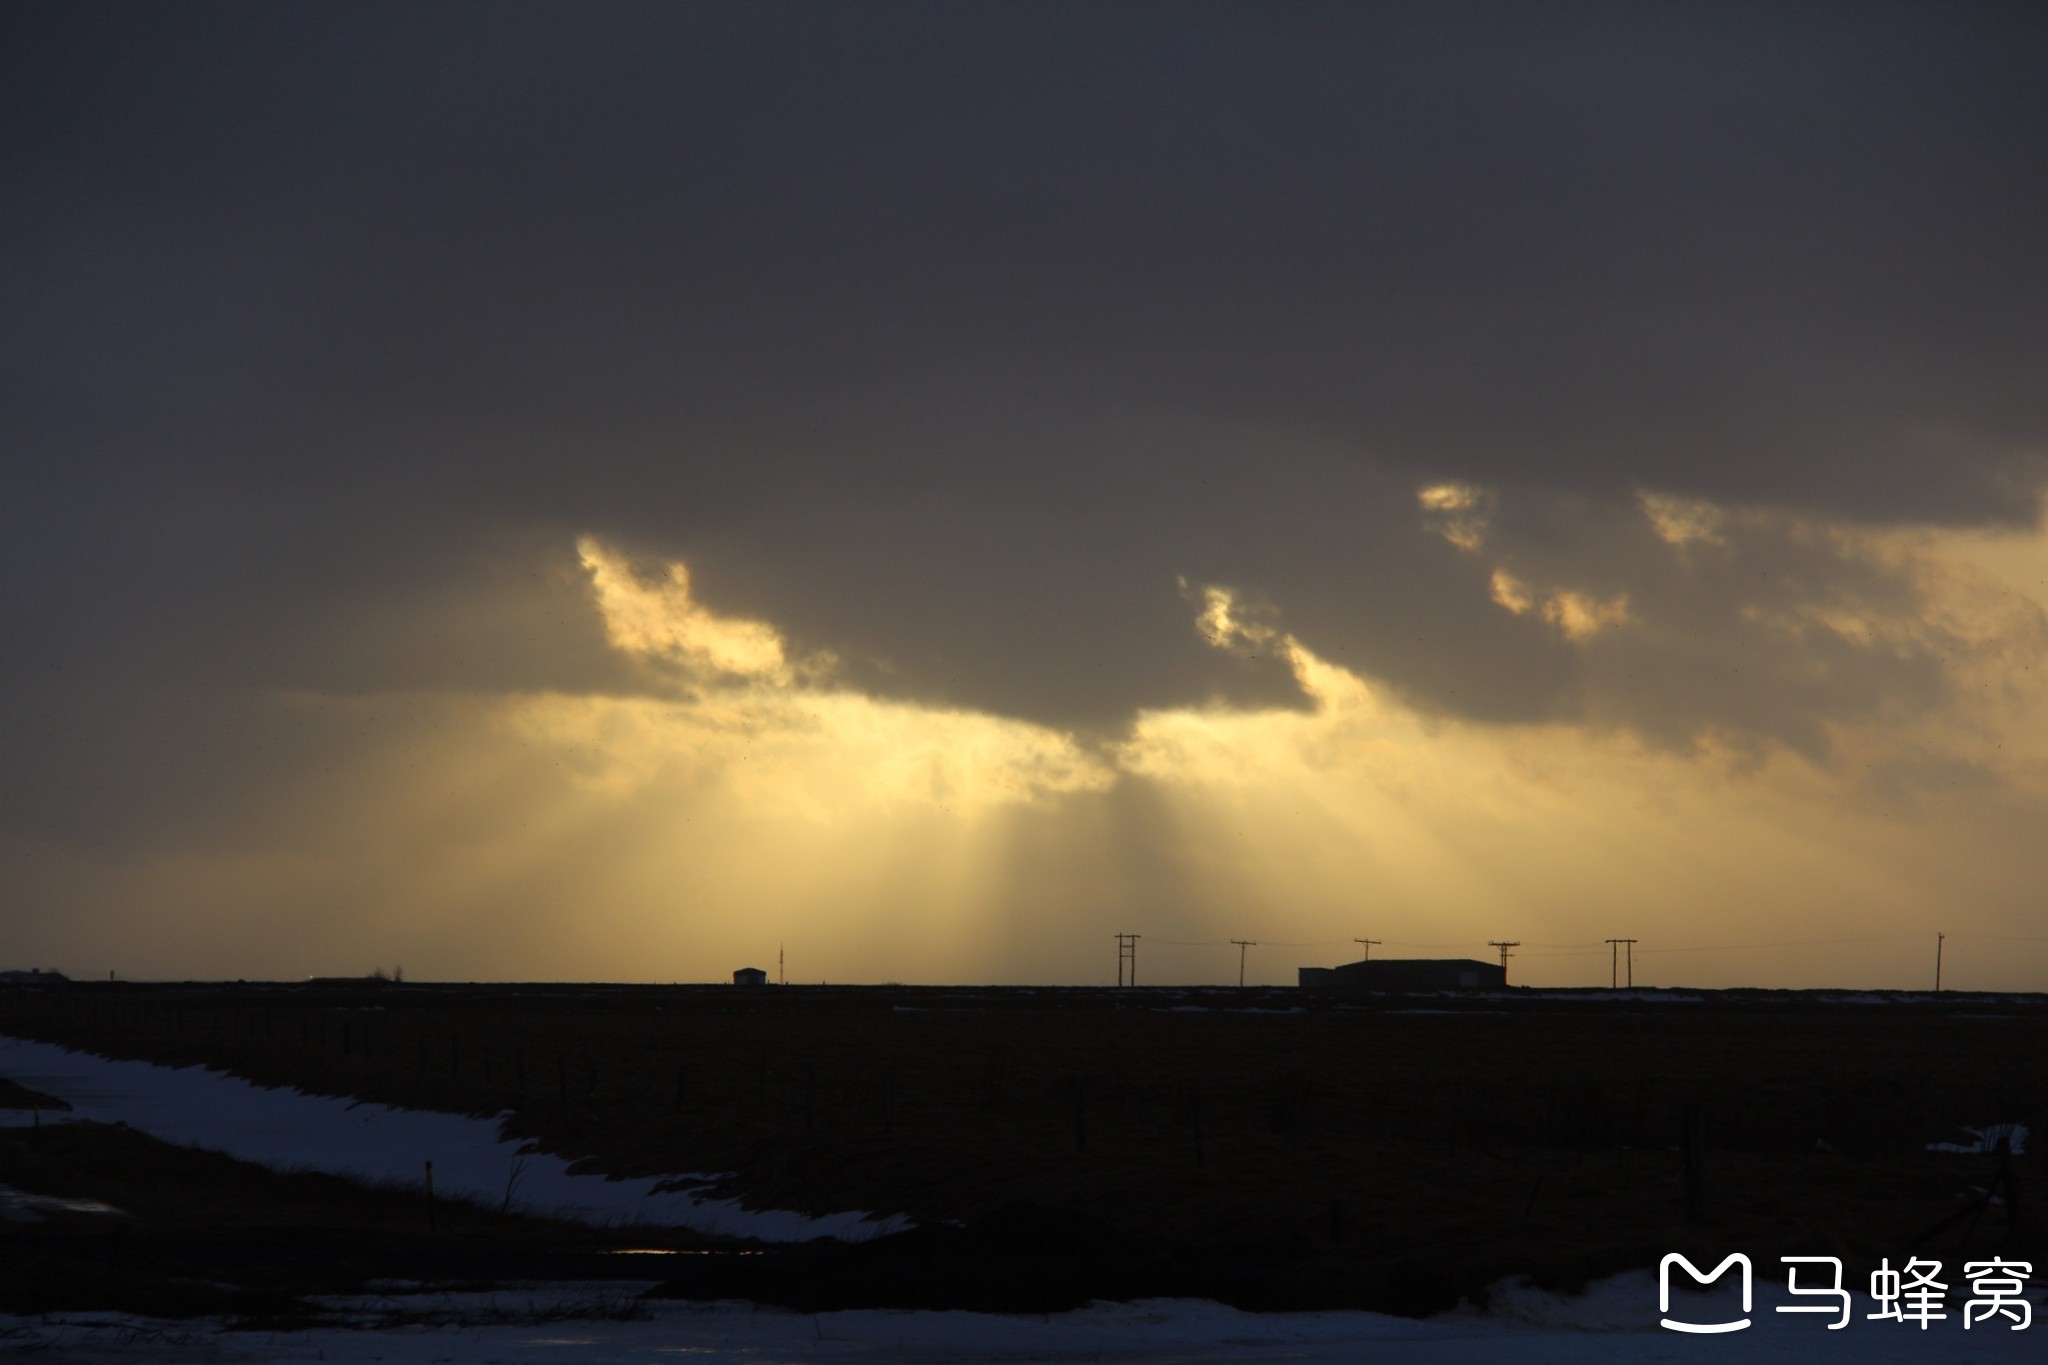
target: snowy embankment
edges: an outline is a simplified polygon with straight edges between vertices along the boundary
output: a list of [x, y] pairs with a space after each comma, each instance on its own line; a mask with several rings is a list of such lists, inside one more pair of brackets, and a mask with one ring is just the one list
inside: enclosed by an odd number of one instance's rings
[[[672, 1227], [773, 1241], [803, 1241], [827, 1235], [853, 1241], [897, 1229], [903, 1220], [850, 1212], [815, 1218], [788, 1211], [746, 1210], [733, 1200], [692, 1197], [685, 1185], [707, 1186], [715, 1177], [696, 1175], [627, 1179], [571, 1173], [565, 1160], [501, 1137], [497, 1121], [265, 1088], [211, 1069], [114, 1060], [45, 1043], [0, 1036], [0, 1076], [71, 1104], [69, 1113], [42, 1115], [40, 1121], [80, 1120], [122, 1123], [168, 1142], [196, 1145], [277, 1169], [318, 1170], [370, 1182], [421, 1186], [430, 1161], [436, 1194], [519, 1211], [595, 1224]], [[0, 1126], [38, 1122], [31, 1111], [0, 1110]]]

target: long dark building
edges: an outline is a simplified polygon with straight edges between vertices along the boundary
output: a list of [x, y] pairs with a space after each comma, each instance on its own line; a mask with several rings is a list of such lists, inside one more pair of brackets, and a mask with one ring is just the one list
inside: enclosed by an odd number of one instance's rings
[[1356, 996], [1371, 992], [1427, 992], [1502, 989], [1506, 985], [1503, 965], [1468, 959], [1400, 959], [1396, 958], [1349, 963], [1330, 968], [1300, 967], [1299, 986], [1303, 991], [1336, 996]]

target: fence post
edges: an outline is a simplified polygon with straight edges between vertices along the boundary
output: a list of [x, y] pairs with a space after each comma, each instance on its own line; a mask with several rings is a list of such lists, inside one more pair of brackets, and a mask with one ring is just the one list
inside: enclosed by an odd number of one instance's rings
[[1688, 1101], [1683, 1108], [1683, 1178], [1687, 1222], [1698, 1223], [1702, 1218], [1704, 1148], [1705, 1142], [1703, 1110], [1697, 1102]]

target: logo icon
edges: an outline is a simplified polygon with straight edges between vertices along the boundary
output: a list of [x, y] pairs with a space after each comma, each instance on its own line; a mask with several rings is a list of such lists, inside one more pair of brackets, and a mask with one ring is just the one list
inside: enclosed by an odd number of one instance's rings
[[[1681, 1253], [1670, 1253], [1663, 1257], [1659, 1267], [1660, 1312], [1667, 1315], [1671, 1312], [1671, 1269], [1674, 1264], [1681, 1266], [1696, 1283], [1703, 1286], [1718, 1280], [1732, 1266], [1739, 1266], [1741, 1273], [1741, 1308], [1746, 1315], [1752, 1308], [1753, 1271], [1749, 1258], [1741, 1253], [1731, 1253], [1710, 1272], [1703, 1273]], [[1706, 1324], [1682, 1322], [1665, 1315], [1660, 1322], [1665, 1329], [1692, 1334], [1720, 1334], [1747, 1328], [1752, 1324], [1747, 1316], [1735, 1321]]]

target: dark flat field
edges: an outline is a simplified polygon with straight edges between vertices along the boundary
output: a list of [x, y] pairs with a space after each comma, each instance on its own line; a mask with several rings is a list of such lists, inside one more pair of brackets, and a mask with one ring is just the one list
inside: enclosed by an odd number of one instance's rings
[[2048, 1168], [2037, 1143], [2018, 1156], [1928, 1152], [1971, 1127], [2048, 1121], [2048, 998], [1842, 995], [1812, 992], [1542, 993], [1325, 1002], [1285, 990], [345, 985], [108, 985], [0, 992], [0, 1030], [121, 1056], [218, 1066], [253, 1079], [400, 1105], [510, 1115], [509, 1131], [621, 1175], [731, 1171], [730, 1193], [753, 1205], [819, 1212], [859, 1209], [981, 1225], [993, 1237], [940, 1246], [949, 1232], [891, 1250], [706, 1260], [678, 1293], [735, 1293], [817, 1306], [914, 1301], [942, 1263], [979, 1254], [1068, 1266], [1117, 1261], [1066, 1293], [1204, 1292], [1252, 1307], [1364, 1306], [1425, 1313], [1518, 1272], [1561, 1288], [1683, 1250], [1696, 1260], [1746, 1250], [1768, 1274], [1780, 1254], [1840, 1254], [1855, 1274], [1881, 1257], [2039, 1256]]

